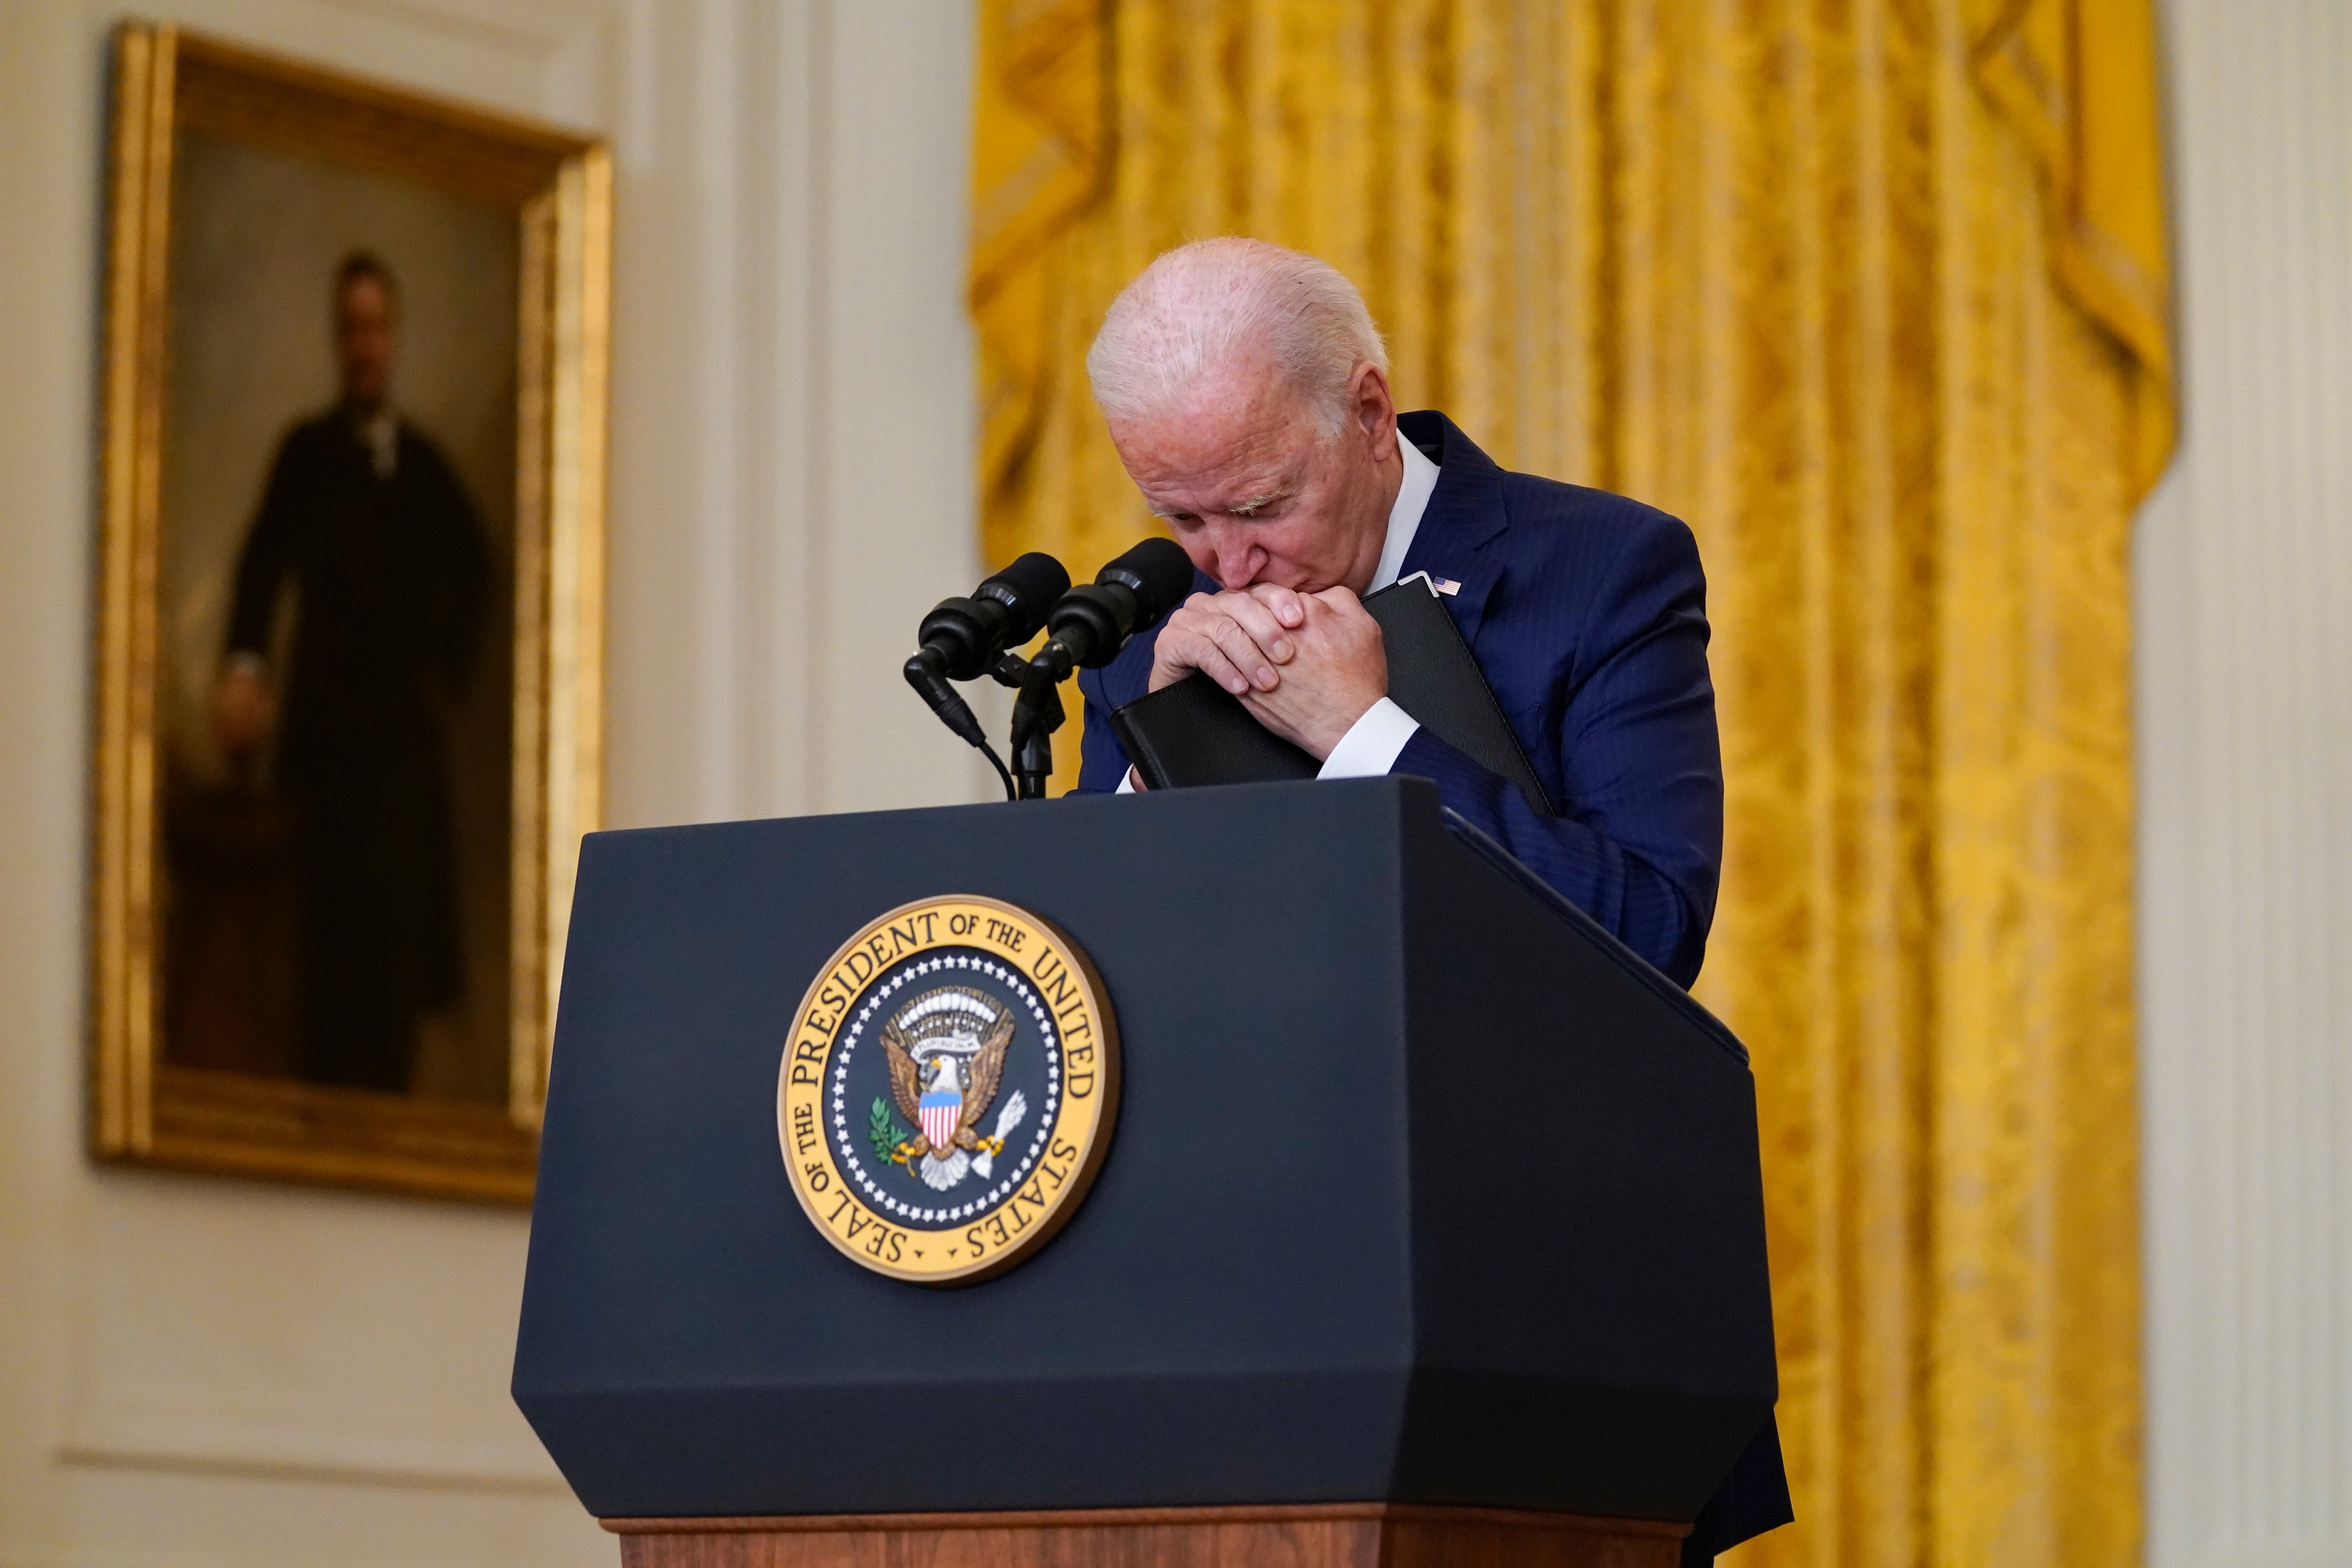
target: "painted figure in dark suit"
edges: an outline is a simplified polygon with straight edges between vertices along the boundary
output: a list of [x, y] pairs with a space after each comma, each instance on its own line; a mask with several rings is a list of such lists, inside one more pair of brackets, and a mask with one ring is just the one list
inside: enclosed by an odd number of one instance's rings
[[[1482, 829], [1668, 976], [1686, 986], [1699, 973], [1722, 861], [1723, 784], [1707, 651], [1704, 578], [1693, 534], [1681, 521], [1620, 496], [1502, 470], [1441, 413], [1396, 414], [1381, 341], [1352, 284], [1321, 261], [1251, 240], [1206, 240], [1163, 255], [1113, 303], [1088, 359], [1089, 376], [1125, 468], [1195, 565], [1199, 593], [1108, 666], [1080, 677], [1087, 705], [1081, 791], [1138, 787], [1108, 715], [1129, 700], [1199, 671], [1224, 685], [1267, 728], [1323, 761], [1322, 777], [1404, 773], [1433, 780], [1445, 805]], [[1381, 632], [1359, 596], [1421, 571], [1432, 575], [1559, 814], [1536, 812], [1514, 786], [1424, 729], [1390, 700]], [[1693, 1564], [1791, 1517], [1776, 1426], [1768, 1419], [1692, 1531], [1684, 1561]]]
[[[425, 435], [398, 417], [388, 398], [399, 308], [393, 278], [378, 260], [355, 255], [338, 270], [332, 299], [341, 397], [335, 407], [290, 429], [280, 447], [237, 563], [224, 671], [213, 705], [215, 732], [232, 759], [249, 757], [275, 727], [277, 787], [295, 805], [299, 826], [300, 1065], [308, 1081], [405, 1092], [423, 1015], [456, 1002], [463, 983], [447, 736], [449, 713], [473, 667], [490, 572], [480, 521], [445, 457]], [[282, 673], [268, 667], [281, 590], [296, 591], [291, 651]]]

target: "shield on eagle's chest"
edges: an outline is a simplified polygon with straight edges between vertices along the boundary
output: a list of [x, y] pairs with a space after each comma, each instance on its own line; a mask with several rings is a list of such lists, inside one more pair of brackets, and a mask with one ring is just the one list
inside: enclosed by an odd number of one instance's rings
[[919, 1121], [922, 1132], [933, 1148], [942, 1151], [950, 1148], [960, 1121], [962, 1096], [959, 1089], [936, 1089], [923, 1094], [919, 1103]]

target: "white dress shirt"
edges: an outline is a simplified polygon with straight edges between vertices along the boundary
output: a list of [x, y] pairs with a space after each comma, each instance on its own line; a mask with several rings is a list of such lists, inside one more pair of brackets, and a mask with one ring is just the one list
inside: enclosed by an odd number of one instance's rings
[[[1386, 775], [1420, 725], [1390, 698], [1383, 696], [1361, 715], [1338, 742], [1318, 771], [1318, 779]], [[1403, 476], [1391, 511], [1380, 561], [1367, 593], [1387, 588], [1397, 581], [1438, 479], [1440, 468], [1400, 433], [1399, 447], [1403, 461]]]
[[[1366, 710], [1339, 740], [1317, 773], [1319, 779], [1387, 775], [1420, 724], [1385, 695]], [[1440, 468], [1400, 432], [1397, 441], [1404, 468], [1399, 490], [1393, 502], [1381, 552], [1367, 594], [1392, 585], [1398, 579], [1438, 479]], [[1135, 777], [1131, 769], [1118, 787], [1118, 793], [1133, 793]]]

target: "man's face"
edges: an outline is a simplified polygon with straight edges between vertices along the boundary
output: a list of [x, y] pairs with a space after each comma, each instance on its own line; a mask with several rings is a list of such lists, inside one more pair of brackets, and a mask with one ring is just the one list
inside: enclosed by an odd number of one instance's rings
[[372, 411], [384, 403], [395, 351], [393, 303], [381, 279], [362, 273], [344, 285], [338, 297], [335, 318], [335, 343], [342, 393], [346, 401], [363, 410]]
[[1148, 419], [1110, 422], [1111, 437], [1129, 474], [1195, 565], [1230, 591], [1265, 583], [1312, 594], [1342, 584], [1361, 594], [1376, 570], [1397, 485], [1394, 413], [1384, 377], [1371, 363], [1359, 366], [1351, 387], [1354, 411], [1337, 436], [1326, 436], [1305, 399], [1266, 355], [1254, 353], [1207, 376], [1173, 409]]

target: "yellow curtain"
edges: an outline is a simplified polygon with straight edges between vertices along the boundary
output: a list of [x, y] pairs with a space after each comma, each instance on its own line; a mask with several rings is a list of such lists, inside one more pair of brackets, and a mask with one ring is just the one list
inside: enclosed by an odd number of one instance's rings
[[1638, 496], [1689, 521], [1707, 562], [1729, 805], [1726, 879], [1701, 994], [1754, 1047], [1763, 1121], [1785, 1438], [1801, 1522], [1743, 1551], [1745, 1561], [1798, 1564], [2128, 1564], [2140, 1554], [2140, 1441], [2126, 548], [2129, 513], [2168, 453], [2172, 426], [2162, 194], [2148, 0], [983, 0], [972, 288], [986, 403], [982, 478], [989, 556], [1047, 548], [1087, 573], [1150, 527], [1086, 393], [1082, 354], [1109, 298], [1160, 249], [1193, 237], [1246, 233], [1316, 252], [1357, 279], [1390, 338], [1402, 405], [1443, 407], [1504, 464]]

